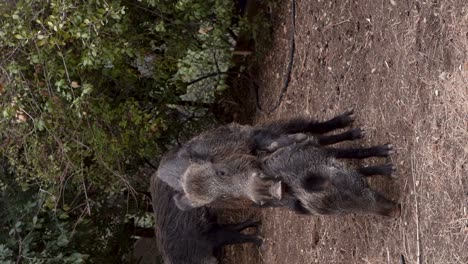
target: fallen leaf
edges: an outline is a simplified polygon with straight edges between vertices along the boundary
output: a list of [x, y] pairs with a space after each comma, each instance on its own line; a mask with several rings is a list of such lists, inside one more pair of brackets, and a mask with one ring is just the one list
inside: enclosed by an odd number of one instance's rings
[[71, 83], [71, 87], [73, 88], [77, 88], [81, 86], [77, 83], [79, 82], [73, 81]]
[[17, 115], [17, 121], [20, 122], [26, 122], [27, 120], [27, 119], [26, 115], [22, 114], [18, 114], [20, 115]]
[[213, 27], [203, 27], [201, 28], [200, 28], [198, 32], [201, 34], [205, 35], [213, 29]]

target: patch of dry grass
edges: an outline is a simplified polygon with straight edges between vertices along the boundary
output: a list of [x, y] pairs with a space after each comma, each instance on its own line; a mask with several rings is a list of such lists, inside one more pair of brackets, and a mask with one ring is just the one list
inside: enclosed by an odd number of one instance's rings
[[[296, 59], [290, 88], [280, 108], [272, 114], [256, 116], [259, 122], [292, 116], [311, 116], [324, 119], [351, 107], [356, 109], [358, 125], [364, 127], [368, 132], [365, 140], [355, 144], [369, 145], [391, 141], [398, 152], [390, 159], [398, 168], [399, 180], [391, 181], [377, 177], [370, 180], [371, 185], [394, 199], [399, 199], [403, 207], [401, 218], [396, 220], [370, 216], [300, 217], [286, 210], [273, 209], [263, 210], [264, 228], [267, 248], [262, 254], [262, 263], [397, 263], [402, 253], [409, 263], [468, 263], [468, 38], [468, 6], [461, 0], [439, 1], [410, 1], [370, 2], [298, 1], [296, 23]], [[274, 102], [278, 96], [287, 50], [286, 28], [288, 24], [288, 14], [286, 8], [280, 11], [280, 21], [272, 51], [261, 64], [263, 71], [259, 73], [264, 105]], [[282, 5], [288, 6], [290, 1], [283, 1]], [[237, 251], [234, 255], [245, 253]]]
[[[442, 61], [434, 63], [437, 70], [433, 71], [428, 71], [429, 75], [424, 76], [424, 81], [431, 91], [429, 109], [422, 109], [413, 125], [413, 134], [409, 143], [412, 147], [410, 158], [410, 162], [412, 181], [408, 182], [410, 195], [404, 196], [404, 204], [411, 207], [412, 214], [405, 220], [415, 222], [409, 225], [413, 230], [407, 230], [408, 226], [402, 225], [400, 230], [405, 246], [405, 254], [410, 262], [417, 263], [468, 263], [468, 214], [467, 210], [468, 202], [468, 82], [468, 69], [463, 66], [467, 59], [466, 52], [468, 48], [467, 39], [463, 37], [467, 31], [467, 16], [460, 20], [452, 18], [453, 24], [446, 28], [447, 39], [454, 40], [451, 46], [453, 54], [461, 59], [462, 64], [454, 65], [453, 73], [438, 70], [444, 68]], [[433, 51], [436, 59], [442, 58], [442, 45], [438, 45], [428, 51]], [[406, 111], [410, 112], [418, 108], [409, 107]]]

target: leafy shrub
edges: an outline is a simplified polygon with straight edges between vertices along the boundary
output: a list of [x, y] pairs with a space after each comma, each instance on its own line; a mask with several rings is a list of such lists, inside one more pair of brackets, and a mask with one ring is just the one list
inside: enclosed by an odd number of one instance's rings
[[[148, 0], [134, 1], [22, 0], [15, 3], [4, 2], [0, 8], [0, 105], [2, 117], [0, 124], [1, 147], [0, 152], [8, 168], [8, 181], [3, 182], [4, 196], [9, 209], [1, 222], [8, 232], [0, 237], [0, 261], [15, 261], [19, 256], [30, 263], [45, 263], [118, 262], [127, 251], [112, 252], [116, 230], [126, 222], [129, 214], [136, 214], [138, 205], [128, 206], [129, 198], [122, 195], [123, 191], [132, 192], [137, 180], [133, 176], [145, 157], [152, 158], [162, 153], [168, 145], [174, 144], [181, 135], [188, 135], [213, 122], [205, 108], [197, 107], [197, 103], [213, 103], [215, 93], [226, 88], [225, 76], [217, 74], [228, 70], [233, 42], [227, 30], [239, 31], [233, 24], [233, 2], [228, 0]], [[192, 82], [206, 75], [214, 76]], [[188, 101], [192, 107], [184, 107]]]

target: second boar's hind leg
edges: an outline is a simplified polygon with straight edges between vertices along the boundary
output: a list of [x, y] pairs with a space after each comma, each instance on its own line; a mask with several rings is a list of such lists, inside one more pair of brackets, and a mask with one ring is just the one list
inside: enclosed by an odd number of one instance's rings
[[[270, 140], [264, 139], [258, 144], [260, 149], [265, 149], [270, 152], [273, 152], [280, 148], [288, 146], [294, 143], [298, 143], [303, 141], [309, 137], [301, 133], [296, 134], [290, 134], [281, 136], [274, 140]], [[344, 141], [362, 139], [365, 134], [363, 130], [359, 128], [355, 128], [345, 132], [337, 134], [331, 135], [318, 135], [316, 136], [318, 144], [322, 146], [335, 144]]]
[[350, 125], [354, 122], [354, 111], [350, 110], [329, 120], [323, 122], [309, 119], [305, 118], [296, 118], [285, 120], [281, 120], [275, 121], [269, 124], [262, 125], [255, 128], [255, 137], [260, 138], [264, 138], [271, 137], [272, 133], [274, 135], [291, 134], [302, 133], [323, 134], [337, 129], [346, 127]]
[[391, 144], [382, 145], [366, 148], [324, 148], [328, 153], [336, 158], [341, 159], [363, 159], [373, 157], [387, 157], [393, 153], [393, 148]]
[[330, 145], [345, 141], [352, 140], [362, 139], [363, 138], [365, 133], [362, 129], [358, 128], [354, 129], [352, 129], [348, 131], [338, 134], [332, 135], [319, 135], [317, 136], [318, 144], [323, 146], [326, 145]]
[[[354, 122], [354, 117], [353, 110], [350, 110], [327, 121], [322, 122], [303, 118], [296, 118], [285, 120], [276, 121], [272, 123], [254, 128], [254, 134], [253, 138], [256, 145], [259, 150], [266, 150], [271, 152], [275, 150], [293, 143], [300, 142], [304, 140], [307, 137], [301, 133], [323, 134], [337, 129], [346, 127], [350, 125]], [[362, 137], [362, 130], [351, 130], [350, 132], [323, 138], [324, 145], [331, 144], [335, 144], [332, 142], [338, 142], [346, 140], [350, 140], [354, 137]]]

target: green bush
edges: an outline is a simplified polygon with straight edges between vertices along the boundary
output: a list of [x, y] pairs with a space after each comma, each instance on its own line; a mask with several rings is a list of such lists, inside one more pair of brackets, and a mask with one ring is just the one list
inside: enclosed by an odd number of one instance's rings
[[[8, 208], [0, 221], [3, 229], [8, 229], [7, 235], [0, 235], [0, 262], [10, 263], [20, 257], [27, 263], [117, 263], [127, 251], [112, 252], [113, 240], [129, 214], [137, 214], [137, 206], [128, 207], [128, 197], [121, 195], [125, 190], [131, 192], [138, 181], [133, 176], [145, 157], [150, 158], [160, 155], [167, 146], [213, 122], [205, 108], [196, 107], [197, 103], [213, 103], [215, 93], [226, 89], [225, 76], [221, 75], [191, 83], [204, 75], [228, 71], [230, 64], [233, 41], [227, 33], [228, 29], [238, 32], [238, 28], [232, 25], [234, 3], [229, 0], [148, 0], [134, 1], [22, 0], [15, 4], [5, 2], [0, 5], [0, 106], [2, 117], [0, 124], [1, 147], [0, 152], [8, 168], [2, 187], [14, 197], [2, 195]], [[188, 101], [193, 107], [183, 107]]]

